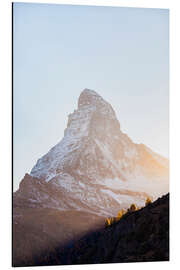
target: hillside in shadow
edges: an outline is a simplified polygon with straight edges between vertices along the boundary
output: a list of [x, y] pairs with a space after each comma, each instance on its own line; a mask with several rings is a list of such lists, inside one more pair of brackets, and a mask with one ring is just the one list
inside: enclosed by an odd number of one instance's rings
[[168, 194], [149, 204], [145, 207], [137, 211], [127, 213], [117, 222], [107, 227], [92, 232], [77, 240], [72, 241], [63, 248], [57, 246], [53, 251], [35, 255], [33, 261], [29, 261], [26, 265], [57, 265], [80, 264], [118, 263], [131, 262], [165, 261], [169, 261], [169, 194]]

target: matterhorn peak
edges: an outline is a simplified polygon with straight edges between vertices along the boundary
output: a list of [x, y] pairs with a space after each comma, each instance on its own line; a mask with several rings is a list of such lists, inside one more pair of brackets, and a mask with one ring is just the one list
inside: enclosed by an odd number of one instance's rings
[[78, 100], [78, 110], [85, 109], [83, 108], [87, 109], [88, 107], [92, 109], [91, 110], [98, 112], [104, 115], [108, 116], [108, 118], [116, 118], [115, 113], [111, 105], [100, 96], [96, 91], [85, 88], [81, 93]]
[[[64, 132], [64, 138], [45, 155], [37, 161], [37, 164], [32, 168], [31, 174], [33, 177], [42, 178], [49, 181], [59, 173], [65, 170], [71, 170], [77, 167], [77, 163], [81, 160], [81, 164], [84, 164], [86, 158], [82, 155], [83, 151], [90, 152], [89, 157], [92, 156], [92, 160], [97, 147], [100, 147], [98, 143], [112, 145], [111, 141], [114, 136], [119, 137], [121, 133], [120, 130], [120, 124], [111, 105], [106, 101], [95, 91], [86, 88], [80, 94], [78, 102], [78, 108], [74, 110], [74, 112], [68, 115], [68, 120], [67, 127]], [[86, 172], [85, 175], [92, 179], [92, 178], [96, 179], [97, 175], [94, 174], [95, 168], [94, 164], [85, 164], [86, 169], [83, 169], [83, 171], [87, 169], [89, 173]], [[92, 168], [92, 172], [90, 172]]]
[[89, 98], [93, 98], [91, 99], [95, 98], [94, 99], [98, 98], [102, 99], [102, 98], [96, 91], [91, 89], [85, 88], [80, 94], [78, 102], [82, 99]]
[[82, 94], [93, 95], [100, 96], [96, 91], [91, 89], [86, 88], [80, 93]]
[[97, 102], [98, 99], [103, 99], [99, 96], [101, 95], [96, 94], [98, 93], [96, 92], [93, 90], [92, 90], [85, 88], [81, 93], [78, 100], [78, 109], [82, 108], [81, 107], [94, 104], [96, 102]]
[[102, 186], [107, 179], [116, 180], [121, 184], [133, 179], [140, 178], [149, 179], [150, 176], [160, 177], [166, 173], [166, 164], [162, 159], [151, 151], [141, 147], [133, 142], [128, 136], [121, 131], [119, 122], [111, 105], [101, 97], [98, 93], [93, 90], [88, 89], [84, 89], [79, 96], [78, 107], [73, 113], [69, 114], [67, 126], [65, 130], [63, 139], [46, 154], [37, 161], [30, 174], [32, 177], [42, 179], [64, 188], [75, 189], [74, 185], [78, 185], [81, 180], [81, 186], [89, 184], [94, 184], [101, 183]]

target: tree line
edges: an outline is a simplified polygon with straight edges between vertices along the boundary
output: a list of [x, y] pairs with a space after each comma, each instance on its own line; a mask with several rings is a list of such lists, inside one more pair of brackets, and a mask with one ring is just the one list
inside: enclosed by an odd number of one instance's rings
[[[139, 210], [140, 210], [140, 206], [139, 208], [136, 204], [133, 203], [127, 210], [123, 209], [121, 209], [118, 213], [116, 217], [112, 217], [106, 218], [105, 223], [106, 227], [110, 226], [115, 223], [119, 221], [125, 214], [129, 212], [133, 212]], [[152, 203], [152, 200], [148, 197], [145, 202], [145, 206], [146, 206]]]

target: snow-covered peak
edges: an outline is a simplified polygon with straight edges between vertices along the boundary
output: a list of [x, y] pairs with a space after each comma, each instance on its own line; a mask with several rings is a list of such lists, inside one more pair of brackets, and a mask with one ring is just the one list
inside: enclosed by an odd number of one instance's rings
[[[82, 169], [84, 175], [94, 179], [98, 178], [99, 175], [98, 168], [95, 170], [96, 164], [94, 164], [99, 146], [97, 142], [100, 142], [106, 145], [105, 148], [112, 148], [114, 144], [113, 143], [115, 137], [118, 139], [121, 133], [119, 121], [117, 119], [114, 111], [111, 105], [107, 102], [98, 94], [94, 90], [84, 89], [80, 95], [78, 102], [78, 108], [72, 113], [68, 115], [68, 120], [67, 127], [64, 132], [64, 138], [45, 155], [37, 161], [36, 165], [32, 168], [31, 174], [33, 177], [42, 178], [49, 181], [60, 172], [76, 170]], [[113, 171], [117, 171], [117, 165], [113, 165]], [[109, 157], [110, 161], [113, 158]], [[94, 161], [92, 164], [90, 160]]]
[[142, 178], [146, 179], [152, 176], [158, 176], [160, 172], [164, 177], [164, 166], [160, 166], [159, 162], [160, 158], [155, 157], [152, 153], [139, 145], [135, 144], [128, 136], [121, 131], [119, 122], [111, 105], [106, 101], [97, 93], [93, 90], [85, 89], [81, 92], [78, 102], [78, 107], [73, 113], [69, 114], [68, 119], [67, 127], [64, 132], [64, 138], [45, 155], [38, 160], [31, 172], [31, 176], [42, 179], [48, 182], [58, 178], [58, 183], [62, 183], [64, 178], [67, 185], [67, 177], [63, 175], [67, 175], [76, 182], [80, 180], [83, 183], [102, 183], [104, 179], [118, 179], [125, 182], [131, 179]]
[[143, 145], [136, 144], [125, 134], [121, 131], [119, 122], [111, 105], [93, 90], [85, 89], [80, 95], [78, 102], [78, 108], [68, 116], [68, 122], [62, 140], [56, 145], [46, 154], [38, 160], [31, 172], [31, 178], [30, 182], [24, 181], [20, 188], [22, 192], [18, 193], [26, 197], [28, 190], [28, 195], [31, 202], [37, 197], [42, 204], [49, 207], [59, 207], [62, 209], [79, 209], [92, 212], [104, 216], [113, 215], [122, 208], [127, 207], [132, 203], [142, 206], [148, 194], [156, 197], [168, 191], [168, 171], [165, 160], [150, 149]]

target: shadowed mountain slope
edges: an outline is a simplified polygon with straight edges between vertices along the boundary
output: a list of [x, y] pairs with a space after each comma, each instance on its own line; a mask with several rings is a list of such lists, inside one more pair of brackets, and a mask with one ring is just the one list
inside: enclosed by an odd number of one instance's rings
[[29, 261], [27, 265], [34, 265], [81, 264], [115, 263], [126, 262], [136, 262], [159, 261], [165, 261], [169, 260], [169, 193], [161, 198], [141, 209], [134, 212], [129, 212], [122, 217], [119, 222], [116, 223], [109, 227], [95, 231], [86, 235], [78, 240], [72, 241], [64, 248], [57, 247], [51, 253], [42, 253], [34, 257], [33, 261]]

